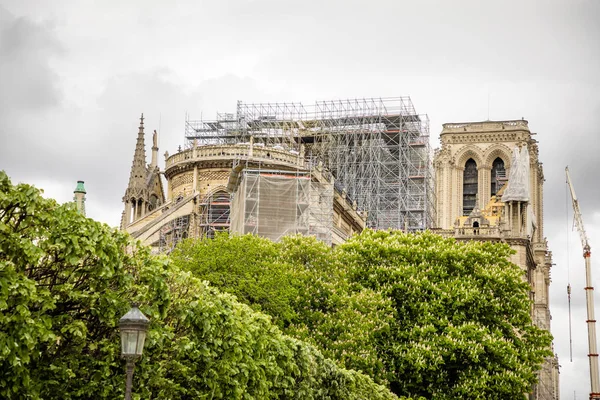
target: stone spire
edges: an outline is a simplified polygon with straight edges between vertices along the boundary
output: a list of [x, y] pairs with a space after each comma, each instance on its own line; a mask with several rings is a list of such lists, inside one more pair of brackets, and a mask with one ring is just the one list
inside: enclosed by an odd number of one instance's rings
[[75, 201], [76, 207], [79, 213], [83, 214], [84, 216], [86, 215], [85, 208], [85, 197], [86, 191], [84, 187], [84, 181], [79, 181], [78, 180], [76, 189], [74, 191], [74, 196], [73, 200]]
[[134, 156], [129, 180], [128, 189], [135, 189], [133, 188], [141, 189], [145, 187], [145, 183], [147, 171], [146, 166], [146, 159], [144, 135], [144, 118], [142, 112], [140, 120], [140, 123]]
[[149, 201], [149, 195], [147, 185], [148, 172], [146, 164], [146, 159], [144, 135], [144, 118], [142, 113], [140, 123], [134, 155], [129, 181], [123, 200], [125, 204], [125, 216], [122, 230], [129, 224], [144, 216], [146, 212]]

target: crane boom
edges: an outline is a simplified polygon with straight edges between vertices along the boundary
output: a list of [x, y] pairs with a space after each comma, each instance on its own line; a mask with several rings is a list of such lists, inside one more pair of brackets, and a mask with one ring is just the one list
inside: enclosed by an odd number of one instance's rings
[[565, 168], [566, 174], [567, 184], [570, 190], [574, 212], [575, 223], [579, 232], [583, 248], [583, 255], [585, 262], [586, 284], [585, 290], [586, 292], [587, 316], [588, 337], [590, 377], [591, 390], [590, 395], [590, 400], [600, 399], [600, 383], [598, 361], [598, 357], [594, 309], [593, 291], [591, 271], [591, 248], [584, 228], [583, 221], [579, 205], [570, 177], [568, 167]]
[[591, 251], [591, 250], [586, 232], [584, 228], [583, 222], [578, 200], [575, 193], [574, 188], [571, 182], [568, 166], [565, 169], [566, 173], [567, 183], [569, 187], [574, 211], [574, 217], [575, 221], [580, 237], [584, 251]]

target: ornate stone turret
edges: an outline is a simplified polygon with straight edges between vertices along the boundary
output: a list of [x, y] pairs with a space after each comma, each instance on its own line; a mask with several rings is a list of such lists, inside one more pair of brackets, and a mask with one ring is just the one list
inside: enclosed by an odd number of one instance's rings
[[73, 200], [75, 201], [77, 210], [82, 214], [85, 216], [86, 215], [85, 208], [85, 202], [86, 198], [85, 197], [86, 191], [84, 187], [84, 181], [79, 181], [78, 180], [76, 189], [74, 191], [74, 196]]
[[122, 221], [121, 229], [142, 218], [150, 211], [164, 203], [164, 194], [159, 174], [159, 169], [157, 163], [157, 157], [158, 151], [156, 130], [154, 131], [152, 153], [152, 164], [146, 166], [146, 160], [144, 130], [144, 117], [142, 113], [140, 123], [129, 181], [123, 200], [125, 204], [124, 217]]

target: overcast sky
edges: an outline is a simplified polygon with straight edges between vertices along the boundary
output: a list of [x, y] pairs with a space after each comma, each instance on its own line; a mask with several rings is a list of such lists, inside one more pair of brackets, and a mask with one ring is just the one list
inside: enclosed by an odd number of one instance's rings
[[[311, 105], [315, 100], [362, 97], [411, 96], [417, 110], [430, 116], [432, 145], [437, 146], [442, 123], [486, 120], [527, 119], [540, 144], [540, 157], [545, 169], [545, 232], [554, 255], [551, 294], [555, 348], [560, 357], [562, 399], [586, 398], [589, 388], [583, 264], [579, 239], [569, 228], [563, 167], [569, 165], [593, 249], [600, 250], [600, 120], [600, 0], [494, 1], [311, 1], [255, 0], [235, 1], [0, 0], [0, 165], [15, 182], [32, 182], [60, 201], [70, 201], [77, 180], [85, 180], [88, 216], [118, 226], [134, 149], [140, 112], [146, 116], [148, 153], [151, 130], [160, 130], [160, 162], [165, 149], [172, 154], [183, 141], [184, 118], [214, 117], [215, 112], [235, 112], [236, 102], [301, 101]], [[569, 274], [573, 292], [573, 362], [569, 362], [569, 345], [566, 288]], [[593, 259], [594, 286], [600, 287], [599, 256]], [[596, 295], [596, 309], [600, 313], [600, 296]]]

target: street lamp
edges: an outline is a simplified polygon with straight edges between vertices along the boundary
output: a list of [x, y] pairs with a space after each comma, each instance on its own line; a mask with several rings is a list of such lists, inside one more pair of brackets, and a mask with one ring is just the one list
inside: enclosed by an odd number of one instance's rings
[[144, 344], [149, 323], [149, 319], [139, 310], [137, 304], [133, 303], [131, 308], [119, 321], [119, 328], [121, 337], [122, 351], [121, 350], [122, 357], [126, 359], [126, 374], [127, 372], [126, 385], [125, 400], [131, 400], [132, 382], [135, 361], [142, 356]]

